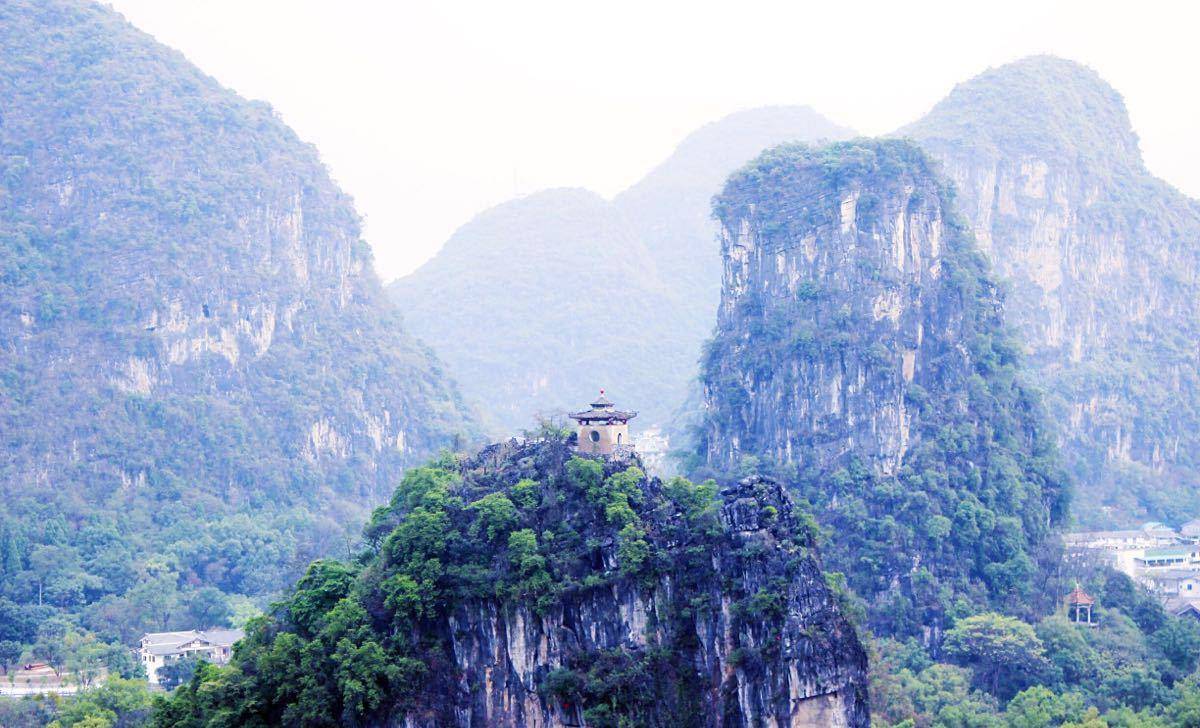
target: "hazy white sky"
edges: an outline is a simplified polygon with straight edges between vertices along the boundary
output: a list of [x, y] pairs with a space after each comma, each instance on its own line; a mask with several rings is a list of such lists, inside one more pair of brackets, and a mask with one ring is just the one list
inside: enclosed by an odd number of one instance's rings
[[338, 182], [355, 198], [384, 280], [408, 273], [433, 254], [451, 233], [477, 211], [515, 196], [551, 186], [584, 186], [610, 196], [637, 180], [694, 128], [738, 109], [770, 104], [808, 104], [830, 118], [866, 134], [886, 133], [922, 114], [955, 84], [985, 69], [1029, 54], [1049, 52], [1089, 64], [1125, 95], [1149, 168], [1193, 196], [1200, 196], [1200, 96], [1198, 92], [1200, 3], [1019, 0], [1000, 2], [811, 2], [603, 0], [459, 1], [289, 0], [110, 0], [132, 23], [179, 50], [206, 72], [245, 96], [268, 101], [304, 139], [317, 145]]

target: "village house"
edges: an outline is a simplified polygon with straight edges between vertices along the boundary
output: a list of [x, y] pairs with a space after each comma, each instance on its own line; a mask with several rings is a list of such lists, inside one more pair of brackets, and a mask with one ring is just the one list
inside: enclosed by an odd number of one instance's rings
[[1200, 621], [1200, 598], [1171, 597], [1164, 601], [1164, 607], [1168, 613], [1178, 617], [1186, 617]]
[[158, 671], [168, 664], [189, 657], [198, 657], [215, 664], [226, 664], [230, 659], [232, 645], [244, 636], [244, 631], [237, 629], [216, 629], [204, 631], [193, 630], [176, 632], [148, 633], [141, 638], [137, 651], [140, 662], [144, 665], [150, 684], [156, 684], [160, 682]]
[[1200, 542], [1200, 519], [1194, 519], [1184, 524], [1180, 529], [1180, 534], [1181, 538], [1190, 542], [1195, 543]]
[[[1080, 532], [1064, 534], [1064, 542], [1069, 548], [1115, 550], [1131, 550], [1178, 544], [1180, 534], [1161, 523], [1149, 522], [1138, 529], [1106, 531]], [[1200, 519], [1192, 522], [1200, 526]]]
[[1108, 565], [1136, 580], [1161, 599], [1170, 613], [1200, 616], [1200, 560], [1200, 519], [1193, 519], [1182, 526], [1178, 532], [1160, 522], [1148, 522], [1138, 529], [1111, 531], [1083, 532], [1064, 534], [1065, 558], [1069, 561]]
[[648, 473], [660, 476], [665, 476], [673, 473], [671, 469], [672, 465], [668, 460], [670, 452], [670, 443], [669, 436], [663, 433], [660, 427], [654, 426], [644, 430], [639, 433], [637, 444], [637, 450], [639, 455], [646, 467]]
[[1200, 598], [1200, 571], [1192, 569], [1169, 568], [1154, 571], [1145, 575], [1144, 582], [1151, 591], [1160, 597], [1173, 597]]

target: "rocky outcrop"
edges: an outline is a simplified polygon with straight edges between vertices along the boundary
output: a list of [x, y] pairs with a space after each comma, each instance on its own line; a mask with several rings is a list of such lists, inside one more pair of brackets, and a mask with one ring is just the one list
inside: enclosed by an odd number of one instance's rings
[[1049, 397], [1068, 457], [1079, 476], [1078, 517], [1090, 525], [1127, 525], [1153, 518], [1183, 522], [1200, 508], [1193, 486], [1200, 466], [1194, 454], [1200, 450], [1200, 355], [1195, 346], [1200, 318], [1200, 206], [1151, 175], [1145, 168], [1121, 96], [1091, 70], [1066, 60], [1037, 56], [991, 70], [959, 86], [925, 117], [902, 131], [939, 159], [959, 189], [962, 211], [969, 217], [980, 246], [1012, 288], [1006, 306], [1028, 349], [1030, 365]]
[[[808, 538], [794, 516], [792, 502], [779, 483], [754, 476], [721, 491], [720, 521], [724, 534], [705, 555], [710, 562], [702, 573], [670, 573], [651, 583], [627, 578], [562, 599], [562, 603], [540, 615], [529, 605], [502, 605], [490, 600], [462, 605], [450, 618], [449, 633], [458, 700], [433, 720], [409, 719], [405, 726], [518, 726], [524, 728], [589, 725], [582, 704], [546, 689], [548, 676], [597, 655], [619, 655], [621, 664], [669, 665], [674, 673], [656, 675], [640, 667], [638, 680], [661, 701], [660, 712], [685, 722], [646, 722], [653, 725], [742, 726], [866, 726], [865, 654], [831, 595], [809, 544], [797, 548], [796, 533]], [[604, 567], [616, 569], [616, 543], [604, 547]], [[677, 551], [686, 544], [655, 544]], [[662, 484], [647, 481], [645, 487], [656, 490]]]
[[[878, 146], [879, 151], [896, 157], [843, 181], [834, 179], [802, 150], [779, 149], [759, 160], [767, 179], [751, 171], [734, 178], [717, 204], [725, 266], [723, 294], [705, 376], [710, 415], [706, 437], [709, 462], [731, 472], [746, 455], [786, 462], [806, 458], [825, 471], [854, 454], [867, 458], [881, 474], [897, 473], [916, 435], [919, 408], [909, 396], [910, 389], [939, 387], [957, 372], [968, 377], [972, 365], [965, 346], [971, 325], [964, 301], [950, 294], [943, 255], [949, 236], [940, 183], [918, 152], [902, 145]], [[876, 147], [862, 146], [837, 151], [852, 166], [858, 149], [874, 158]], [[880, 169], [888, 161], [911, 168]]]
[[[943, 307], [936, 293], [942, 273], [941, 246], [946, 234], [937, 184], [929, 173], [891, 181], [886, 192], [859, 182], [831, 189], [818, 178], [819, 170], [804, 170], [792, 183], [798, 211], [781, 223], [791, 229], [776, 230], [778, 209], [748, 201], [743, 209], [722, 208], [722, 249], [725, 261], [724, 290], [718, 321], [721, 371], [711, 370], [713, 392], [733, 377], [747, 397], [727, 419], [713, 419], [708, 439], [710, 459], [732, 470], [743, 453], [766, 455], [783, 462], [799, 456], [799, 449], [811, 441], [820, 467], [827, 467], [854, 450], [874, 461], [881, 472], [895, 473], [909, 447], [915, 409], [905, 397], [911, 383], [928, 385], [937, 372], [930, 364], [967, 369], [966, 354], [946, 345], [946, 335], [962, 330], [963, 311]], [[780, 308], [794, 310], [802, 319], [785, 341], [798, 356], [746, 371], [740, 361], [760, 362], [765, 343], [744, 327], [748, 321], [770, 318]], [[870, 345], [867, 350], [847, 352], [838, 335]], [[790, 227], [795, 218], [812, 221], [805, 231]]]
[[[702, 342], [711, 334], [712, 322], [720, 297], [722, 259], [714, 241], [719, 230], [711, 214], [711, 201], [730, 174], [768, 148], [786, 142], [818, 143], [852, 138], [854, 131], [832, 122], [807, 106], [772, 106], [737, 112], [698, 128], [683, 139], [671, 155], [612, 201], [653, 255], [659, 275], [679, 308], [677, 327], [682, 329], [679, 348], [670, 368], [683, 368], [691, 377]], [[673, 407], [680, 404], [677, 398], [668, 403]]]
[[[706, 413], [702, 452], [715, 472], [760, 471], [777, 473], [816, 506], [818, 520], [834, 534], [829, 552], [832, 568], [845, 571], [858, 593], [872, 601], [877, 631], [936, 630], [948, 595], [932, 601], [913, 592], [926, 577], [955, 589], [989, 592], [998, 604], [1013, 602], [1010, 588], [1028, 589], [1032, 555], [1065, 513], [1067, 492], [1041, 419], [1037, 394], [1023, 383], [1018, 356], [1001, 319], [1002, 295], [952, 205], [953, 194], [924, 152], [910, 142], [862, 140], [819, 148], [784, 146], [770, 151], [732, 177], [714, 204], [726, 269], [716, 332], [703, 361]], [[921, 619], [897, 621], [897, 601], [923, 602]], [[1010, 560], [1016, 582], [996, 578], [995, 561]]]
[[[464, 482], [450, 491], [478, 499], [487, 492], [515, 494], [512, 483], [540, 483], [538, 520], [550, 517], [554, 532], [538, 539], [553, 539], [563, 553], [550, 558], [550, 580], [561, 585], [552, 601], [469, 599], [452, 606], [441, 619], [423, 627], [423, 640], [437, 639], [442, 654], [422, 696], [400, 723], [414, 728], [506, 726], [522, 728], [619, 724], [721, 726], [867, 726], [865, 654], [821, 573], [811, 534], [781, 484], [755, 476], [720, 491], [642, 477], [637, 457], [587, 461], [601, 464], [586, 491], [571, 465], [572, 447], [560, 440], [494, 445], [461, 466]], [[644, 534], [649, 563], [634, 574], [627, 562], [628, 528], [617, 528], [594, 506], [599, 489], [631, 474], [641, 478], [632, 497], [634, 529]], [[535, 516], [523, 509], [520, 521]]]
[[446, 455], [406, 473], [389, 504], [376, 510], [365, 529], [366, 549], [350, 562], [315, 561], [288, 595], [251, 626], [226, 671], [205, 671], [158, 707], [159, 722], [207, 724], [217, 719], [264, 726], [296, 723], [423, 728], [530, 728], [646, 726], [752, 728], [867, 727], [866, 656], [845, 610], [850, 600], [820, 569], [811, 518], [775, 480], [752, 476], [720, 491], [715, 484], [647, 478], [635, 453], [617, 457], [579, 455], [573, 438], [545, 430], [541, 440], [491, 445], [472, 457]]

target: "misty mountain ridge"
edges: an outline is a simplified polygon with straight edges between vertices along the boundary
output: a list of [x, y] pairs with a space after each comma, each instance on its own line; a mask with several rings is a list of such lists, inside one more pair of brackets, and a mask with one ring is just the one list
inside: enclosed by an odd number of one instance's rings
[[972, 139], [971, 146], [978, 157], [1019, 149], [1024, 153], [1090, 169], [1113, 168], [1144, 170], [1138, 143], [1121, 94], [1092, 69], [1080, 63], [1050, 55], [1031, 56], [987, 70], [958, 85], [920, 119], [898, 130], [897, 135], [914, 137], [935, 148]]
[[575, 409], [604, 387], [614, 399], [640, 410], [635, 426], [665, 425], [684, 398], [695, 373], [700, 344], [708, 336], [719, 295], [719, 263], [708, 204], [726, 174], [768, 146], [791, 139], [843, 138], [851, 134], [805, 107], [768, 107], [734, 114], [697, 130], [645, 178], [610, 201], [581, 189], [547, 190], [507, 202], [481, 213], [454, 233], [435, 257], [413, 273], [390, 284], [387, 290], [404, 313], [406, 325], [435, 349], [495, 435], [507, 435], [533, 426], [535, 416], [559, 415]]
[[1013, 324], [1021, 331], [1033, 372], [1061, 429], [1064, 452], [1078, 479], [1077, 516], [1086, 523], [1113, 526], [1158, 519], [1178, 524], [1200, 514], [1200, 502], [1192, 486], [1200, 476], [1200, 354], [1194, 344], [1200, 334], [1200, 205], [1146, 170], [1122, 97], [1095, 72], [1077, 63], [1040, 55], [992, 69], [958, 86], [923, 118], [901, 130], [937, 157], [958, 188], [961, 209], [970, 220], [977, 239], [1010, 289], [1005, 304]]

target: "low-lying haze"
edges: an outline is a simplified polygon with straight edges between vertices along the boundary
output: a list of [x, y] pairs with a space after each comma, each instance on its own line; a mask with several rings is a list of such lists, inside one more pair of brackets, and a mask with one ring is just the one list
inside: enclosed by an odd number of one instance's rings
[[295, 0], [112, 0], [112, 7], [242, 95], [268, 101], [306, 140], [318, 146], [338, 181], [355, 197], [384, 280], [408, 273], [432, 255], [453, 230], [481, 209], [517, 195], [552, 186], [584, 186], [609, 196], [623, 189], [661, 160], [688, 131], [735, 110], [769, 104], [809, 104], [833, 120], [868, 134], [886, 133], [921, 115], [954, 85], [991, 66], [1033, 53], [1053, 53], [1091, 65], [1124, 94], [1150, 169], [1195, 197], [1200, 194], [1200, 102], [1191, 91], [1200, 56], [1192, 37], [1200, 9], [1171, 3], [1176, 23], [1123, 3], [1022, 1], [987, 5], [953, 2], [823, 4], [638, 2], [396, 3]]

